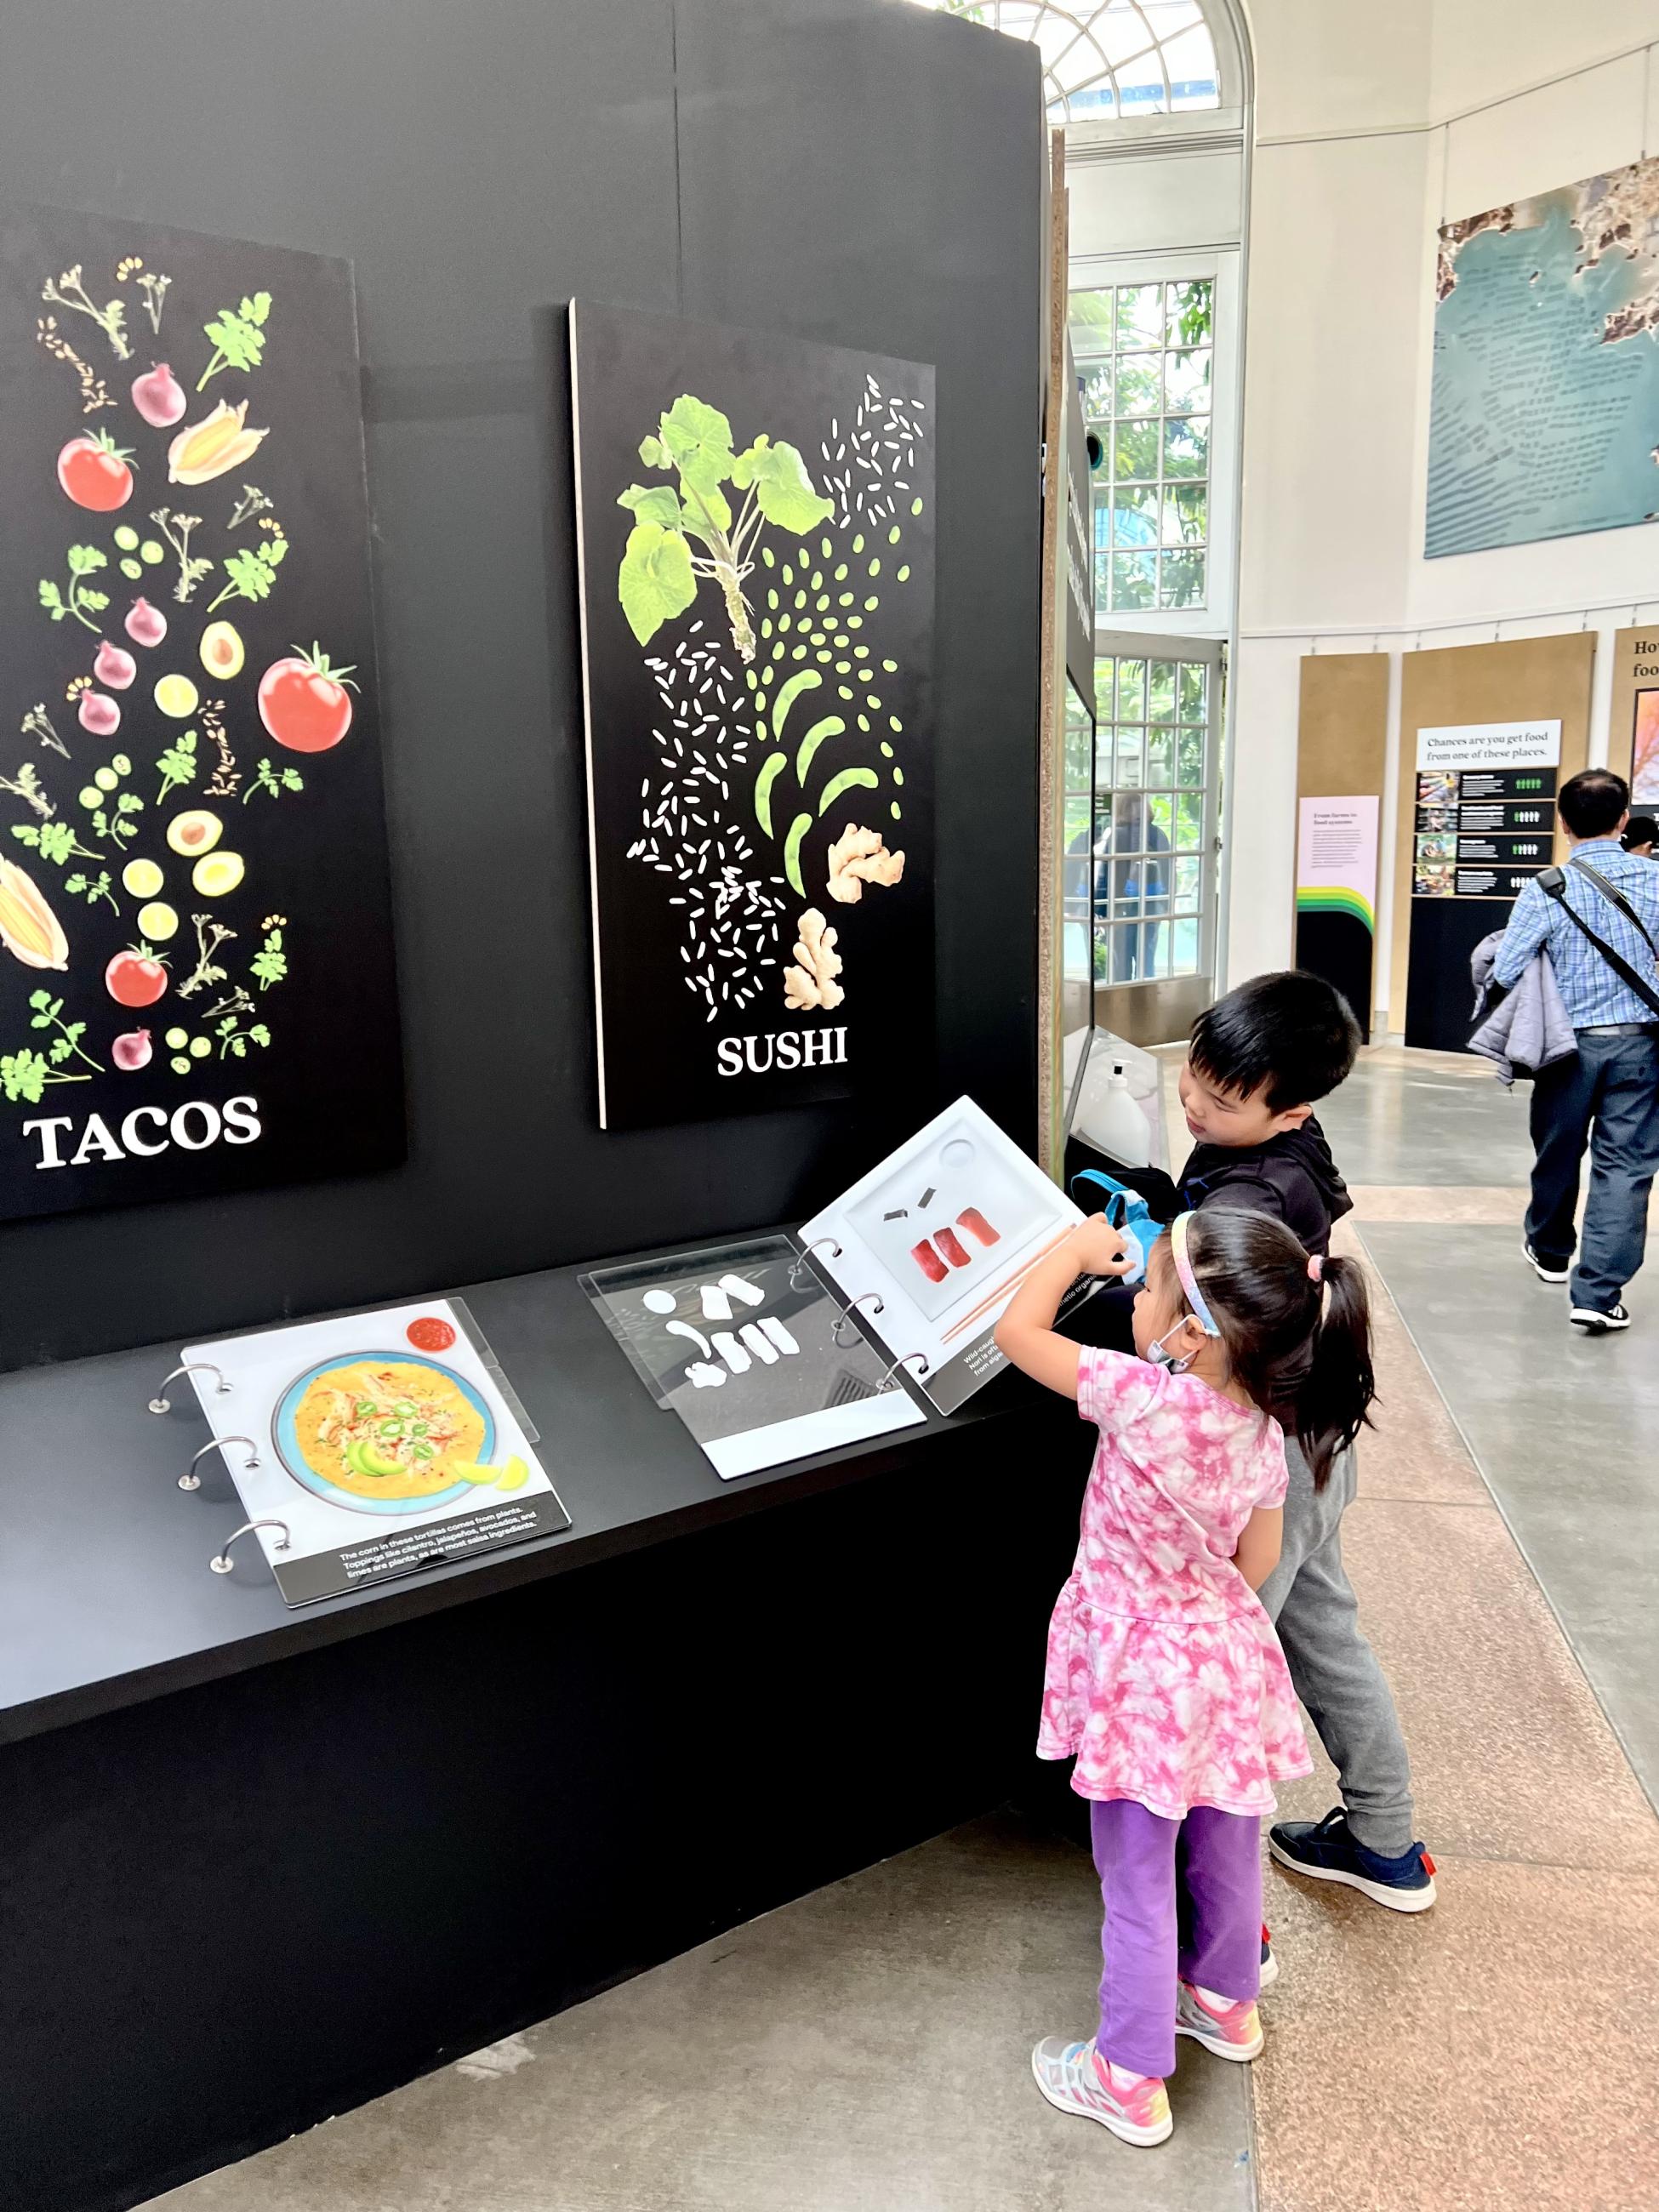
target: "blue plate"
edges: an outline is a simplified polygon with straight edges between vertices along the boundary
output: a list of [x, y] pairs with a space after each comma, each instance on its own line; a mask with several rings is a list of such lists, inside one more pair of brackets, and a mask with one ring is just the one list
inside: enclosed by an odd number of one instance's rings
[[422, 1353], [368, 1350], [325, 1359], [301, 1374], [286, 1389], [273, 1415], [273, 1437], [277, 1453], [288, 1472], [303, 1486], [327, 1502], [370, 1515], [393, 1516], [428, 1511], [480, 1489], [481, 1486], [461, 1481], [424, 1497], [395, 1499], [374, 1499], [343, 1488], [311, 1468], [298, 1445], [295, 1419], [299, 1405], [311, 1382], [332, 1370], [360, 1363], [418, 1364], [444, 1376], [456, 1387], [483, 1419], [484, 1433], [478, 1455], [481, 1464], [493, 1460], [495, 1443], [495, 1424], [489, 1408], [477, 1388], [462, 1376]]

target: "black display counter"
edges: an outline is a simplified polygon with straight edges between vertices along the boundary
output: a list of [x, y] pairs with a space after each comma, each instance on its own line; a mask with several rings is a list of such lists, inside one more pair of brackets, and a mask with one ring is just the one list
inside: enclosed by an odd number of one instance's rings
[[852, 1449], [722, 1484], [679, 1421], [654, 1404], [566, 1268], [466, 1288], [465, 1298], [529, 1412], [573, 1526], [544, 1542], [291, 1613], [246, 1540], [227, 1578], [207, 1562], [245, 1515], [216, 1453], [192, 1495], [176, 1479], [208, 1431], [184, 1383], [166, 1418], [145, 1408], [178, 1351], [170, 1345], [0, 1377], [0, 1949], [5, 1984], [0, 2166], [15, 2212], [124, 2208], [465, 2053], [734, 1923], [996, 1803], [1030, 1775], [1048, 1608], [1069, 1564], [1089, 1442], [1069, 1408], [1006, 1375], [958, 1414]]

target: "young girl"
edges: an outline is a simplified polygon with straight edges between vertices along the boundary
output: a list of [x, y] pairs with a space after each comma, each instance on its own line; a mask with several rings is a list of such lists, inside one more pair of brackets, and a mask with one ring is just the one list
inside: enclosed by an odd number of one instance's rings
[[1093, 1851], [1105, 1901], [1099, 2027], [1092, 2041], [1043, 2040], [1031, 2062], [1041, 2093], [1056, 2107], [1095, 2119], [1132, 2144], [1162, 2142], [1173, 2127], [1164, 2080], [1173, 2069], [1177, 2033], [1230, 2060], [1253, 2059], [1263, 2043], [1256, 2008], [1261, 1958], [1260, 1820], [1273, 1808], [1272, 1784], [1312, 1771], [1283, 1655], [1255, 1592], [1277, 1563], [1286, 1480], [1283, 1419], [1319, 1469], [1356, 1436], [1374, 1393], [1364, 1276], [1352, 1261], [1310, 1258], [1285, 1224], [1266, 1214], [1215, 1206], [1179, 1217], [1153, 1249], [1133, 1316], [1137, 1357], [1076, 1346], [1052, 1328], [1063, 1295], [1078, 1274], [1121, 1275], [1127, 1264], [1121, 1236], [1097, 1215], [1030, 1274], [997, 1328], [997, 1342], [1013, 1364], [1077, 1403], [1102, 1431], [1083, 1508], [1079, 1550], [1051, 1620], [1039, 1755], [1076, 1759], [1072, 1787], [1091, 1802]]

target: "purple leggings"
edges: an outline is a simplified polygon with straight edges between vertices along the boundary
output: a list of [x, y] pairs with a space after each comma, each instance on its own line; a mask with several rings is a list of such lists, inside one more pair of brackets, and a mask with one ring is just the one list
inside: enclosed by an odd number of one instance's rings
[[1196, 1806], [1180, 1821], [1158, 1816], [1132, 1800], [1091, 1803], [1091, 1839], [1104, 1905], [1098, 2051], [1109, 2060], [1139, 2074], [1166, 2077], [1174, 2070], [1176, 1976], [1229, 1998], [1254, 2000], [1259, 1993], [1261, 1912], [1259, 1820]]

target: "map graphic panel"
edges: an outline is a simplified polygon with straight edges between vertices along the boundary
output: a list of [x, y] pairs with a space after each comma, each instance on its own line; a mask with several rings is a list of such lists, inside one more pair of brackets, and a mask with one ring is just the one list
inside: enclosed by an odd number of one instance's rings
[[1439, 234], [1425, 550], [1431, 558], [1652, 521], [1659, 505], [1659, 156], [1443, 226]]

